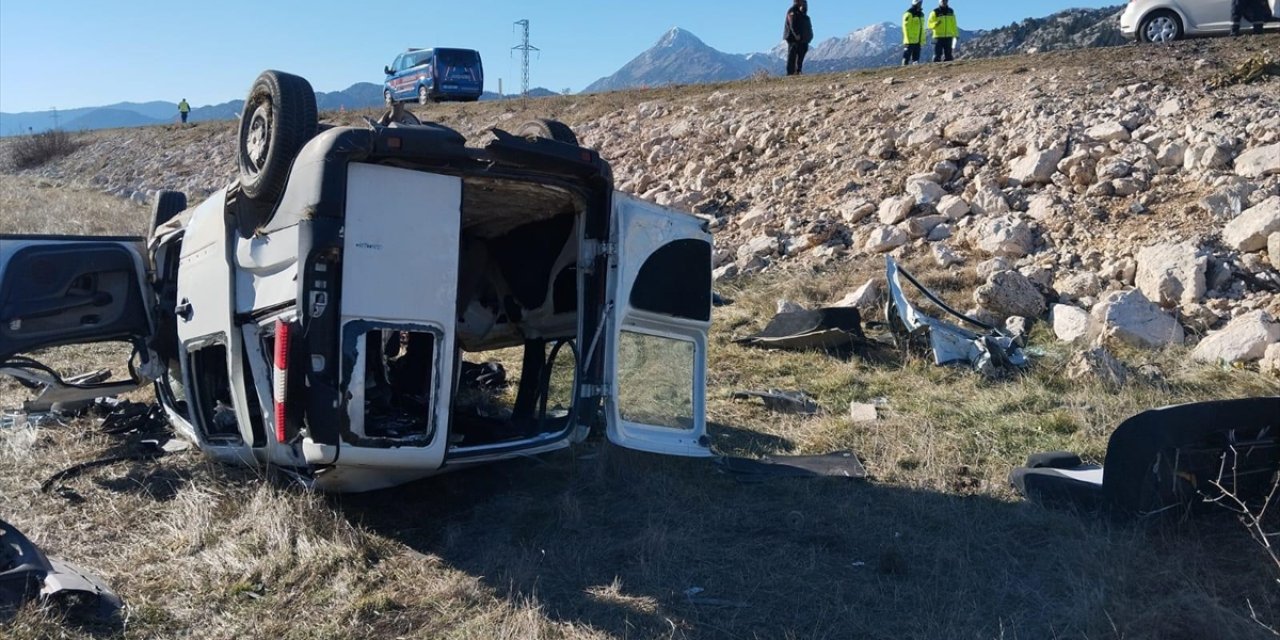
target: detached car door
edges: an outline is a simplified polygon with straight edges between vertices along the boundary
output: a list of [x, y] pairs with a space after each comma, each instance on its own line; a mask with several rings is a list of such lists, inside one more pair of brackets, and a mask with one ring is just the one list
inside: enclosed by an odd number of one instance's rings
[[685, 456], [711, 456], [706, 430], [706, 355], [711, 306], [711, 237], [701, 220], [615, 192], [608, 295], [612, 310], [607, 316], [606, 383], [605, 406], [608, 438], [617, 445], [649, 452]]
[[92, 342], [125, 341], [140, 345], [152, 335], [152, 294], [148, 281], [143, 239], [133, 237], [92, 237], [0, 235], [0, 365], [15, 355], [49, 347]]

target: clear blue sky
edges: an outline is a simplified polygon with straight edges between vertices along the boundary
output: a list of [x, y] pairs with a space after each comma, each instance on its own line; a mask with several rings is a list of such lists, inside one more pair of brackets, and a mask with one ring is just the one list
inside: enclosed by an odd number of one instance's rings
[[[0, 0], [0, 111], [15, 112], [187, 98], [194, 107], [242, 97], [259, 70], [275, 68], [304, 75], [318, 91], [341, 90], [358, 81], [382, 82], [381, 68], [406, 47], [450, 46], [479, 49], [485, 62], [487, 90], [496, 90], [500, 77], [507, 92], [518, 90], [519, 66], [510, 48], [519, 42], [512, 23], [525, 17], [531, 21], [531, 43], [543, 50], [531, 60], [531, 85], [576, 91], [613, 72], [654, 43], [672, 26], [682, 27], [723, 52], [744, 53], [768, 50], [781, 40], [781, 20], [790, 0], [395, 0], [391, 1], [277, 0], [126, 0]], [[952, 0], [962, 28], [989, 28], [1075, 6], [1101, 7], [1123, 1], [1059, 0]], [[840, 35], [874, 22], [897, 21], [909, 2], [867, 2], [860, 0], [810, 0], [817, 40]]]

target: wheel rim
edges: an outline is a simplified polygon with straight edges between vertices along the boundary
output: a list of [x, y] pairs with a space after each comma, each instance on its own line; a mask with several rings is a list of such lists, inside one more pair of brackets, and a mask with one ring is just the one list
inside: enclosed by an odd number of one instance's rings
[[1176, 39], [1178, 31], [1178, 26], [1176, 22], [1173, 18], [1166, 16], [1159, 16], [1148, 22], [1145, 32], [1148, 40], [1152, 42], [1168, 42]]
[[245, 148], [248, 162], [250, 167], [255, 173], [260, 171], [264, 165], [268, 154], [272, 123], [270, 101], [264, 100], [256, 108], [250, 118], [249, 128], [245, 138]]
[[426, 87], [420, 87], [418, 94], [418, 100], [419, 104], [423, 105], [427, 104], [428, 100], [428, 93]]

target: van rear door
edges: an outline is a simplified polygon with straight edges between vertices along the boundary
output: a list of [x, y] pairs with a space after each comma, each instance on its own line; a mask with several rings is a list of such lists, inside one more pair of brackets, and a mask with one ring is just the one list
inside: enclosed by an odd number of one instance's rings
[[608, 438], [616, 444], [643, 451], [684, 456], [711, 456], [706, 434], [706, 355], [711, 306], [711, 237], [701, 220], [615, 192], [608, 295], [612, 308], [606, 324], [606, 413]]
[[142, 238], [131, 237], [87, 237], [0, 235], [0, 360], [6, 360], [15, 355], [53, 346], [112, 341], [141, 342], [152, 335], [151, 298]]

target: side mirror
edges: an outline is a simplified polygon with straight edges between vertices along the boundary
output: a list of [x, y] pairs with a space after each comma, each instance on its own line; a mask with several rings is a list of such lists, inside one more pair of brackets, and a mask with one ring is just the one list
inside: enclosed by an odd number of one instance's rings
[[387, 75], [392, 75], [393, 72], [389, 66], [385, 66], [384, 69], [384, 73]]

